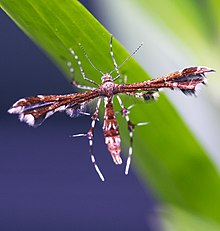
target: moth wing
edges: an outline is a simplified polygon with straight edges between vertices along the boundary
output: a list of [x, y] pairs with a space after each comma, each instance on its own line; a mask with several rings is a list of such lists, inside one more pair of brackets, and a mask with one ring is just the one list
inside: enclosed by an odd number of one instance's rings
[[95, 99], [90, 100], [80, 103], [73, 105], [70, 104], [65, 110], [66, 114], [70, 116], [71, 118], [75, 118], [81, 116], [89, 115], [89, 116], [94, 112], [98, 99], [99, 98], [95, 98]]
[[24, 98], [19, 100], [12, 105], [12, 107], [7, 111], [12, 114], [19, 114], [19, 120], [26, 123], [31, 126], [36, 127], [42, 124], [45, 120], [51, 116], [56, 112], [66, 112], [70, 117], [75, 117], [88, 114], [87, 111], [89, 110], [87, 106], [93, 99], [87, 100], [83, 100], [83, 97], [80, 98], [81, 95], [71, 94], [69, 95], [59, 95], [61, 96], [56, 95], [44, 96], [40, 95], [33, 97]]

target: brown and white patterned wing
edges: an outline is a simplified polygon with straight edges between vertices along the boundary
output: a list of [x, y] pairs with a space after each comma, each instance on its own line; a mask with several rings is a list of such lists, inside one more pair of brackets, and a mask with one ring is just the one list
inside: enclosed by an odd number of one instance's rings
[[86, 110], [87, 106], [86, 106], [90, 101], [98, 96], [97, 92], [93, 91], [89, 91], [91, 92], [86, 92], [73, 94], [63, 95], [50, 95], [46, 96], [40, 95], [33, 97], [24, 98], [19, 100], [12, 105], [12, 107], [7, 111], [12, 114], [19, 114], [20, 121], [26, 122], [28, 125], [36, 127], [42, 124], [45, 120], [56, 112], [65, 112], [72, 117], [76, 117], [81, 115], [86, 114]]
[[117, 93], [126, 93], [134, 94], [134, 97], [137, 92], [141, 92], [145, 91], [147, 92], [143, 96], [147, 98], [152, 96], [152, 95], [148, 93], [151, 92], [156, 91], [162, 88], [177, 89], [181, 90], [184, 94], [191, 95], [195, 94], [197, 85], [200, 84], [206, 84], [207, 80], [205, 74], [210, 72], [214, 72], [214, 70], [207, 67], [199, 66], [197, 67], [193, 67], [185, 68], [183, 69], [158, 78], [141, 82], [130, 84], [122, 84], [117, 86]]

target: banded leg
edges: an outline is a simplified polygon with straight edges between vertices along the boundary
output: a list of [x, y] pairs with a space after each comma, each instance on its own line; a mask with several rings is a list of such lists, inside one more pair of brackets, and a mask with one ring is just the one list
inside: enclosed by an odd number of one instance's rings
[[76, 81], [72, 81], [71, 84], [77, 88], [79, 89], [88, 90], [92, 90], [97, 89], [89, 86], [88, 86], [77, 84]]
[[113, 80], [114, 81], [119, 78], [121, 77], [119, 70], [119, 68], [125, 64], [131, 57], [135, 55], [135, 52], [136, 54], [138, 50], [143, 46], [143, 42], [125, 59], [120, 65], [118, 65], [115, 59], [113, 51], [113, 46], [112, 44], [113, 36], [111, 33], [110, 42], [110, 54], [112, 58], [113, 62], [115, 68], [110, 72], [110, 74], [114, 71], [116, 71], [117, 75]]
[[[77, 62], [80, 69], [80, 71], [82, 75], [83, 79], [99, 87], [99, 84], [98, 84], [94, 81], [86, 77], [85, 73], [82, 67], [81, 62], [78, 58], [78, 57], [75, 53], [72, 48], [69, 48], [70, 51], [73, 56]], [[83, 85], [82, 87], [84, 87]]]
[[[73, 80], [71, 83], [73, 85], [77, 88], [79, 89], [88, 90], [93, 90], [96, 89], [89, 86], [80, 85], [76, 83], [77, 82]], [[72, 77], [74, 77], [74, 69], [71, 62], [69, 60], [67, 63], [68, 68], [69, 66], [69, 70], [70, 72]]]
[[113, 36], [111, 33], [110, 42], [110, 53], [115, 69], [113, 71], [115, 70], [118, 76], [114, 79], [115, 81], [115, 79], [120, 77], [119, 69], [116, 61], [114, 55], [113, 50], [113, 46], [112, 42], [113, 38]]
[[125, 173], [127, 175], [129, 171], [131, 161], [131, 157], [133, 152], [133, 133], [135, 126], [140, 126], [149, 124], [147, 123], [149, 122], [145, 122], [134, 124], [132, 123], [129, 117], [129, 110], [135, 105], [132, 105], [127, 108], [123, 105], [121, 98], [117, 95], [117, 98], [120, 105], [122, 109], [122, 114], [125, 118], [128, 126], [130, 140], [130, 144], [128, 156], [126, 164]]
[[90, 150], [90, 154], [91, 160], [93, 164], [95, 169], [99, 176], [102, 181], [104, 181], [105, 180], [103, 175], [100, 170], [96, 162], [96, 161], [93, 150], [93, 144], [94, 130], [95, 124], [98, 119], [98, 114], [101, 101], [101, 98], [100, 98], [97, 103], [97, 105], [94, 113], [92, 117], [91, 127], [90, 127], [89, 131], [85, 134], [78, 134], [71, 136], [74, 137], [87, 136], [89, 143]]
[[110, 72], [110, 74], [115, 71], [116, 71], [117, 75], [113, 80], [114, 81], [118, 79], [119, 78], [120, 78], [120, 82], [122, 82], [122, 79], [120, 74], [118, 65], [115, 59], [113, 51], [113, 46], [112, 42], [113, 38], [113, 36], [111, 33], [110, 42], [110, 54], [114, 65], [114, 69]]

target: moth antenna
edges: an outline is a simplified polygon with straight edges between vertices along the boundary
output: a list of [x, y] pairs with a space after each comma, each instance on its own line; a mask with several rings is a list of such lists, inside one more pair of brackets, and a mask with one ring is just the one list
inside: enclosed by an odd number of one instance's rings
[[[79, 60], [78, 56], [77, 56], [72, 48], [69, 48], [70, 51], [73, 56], [77, 62], [78, 65], [80, 69], [80, 71], [82, 75], [83, 79], [99, 87], [99, 84], [98, 84], [94, 81], [86, 77], [85, 73], [80, 60]], [[74, 69], [73, 70], [74, 72]]]
[[103, 75], [105, 74], [93, 64], [86, 52], [83, 46], [79, 43], [79, 45], [82, 51], [86, 58], [94, 69], [101, 73]]
[[132, 56], [134, 56], [143, 45], [143, 41], [135, 50], [135, 51], [126, 58], [118, 67], [119, 68], [123, 66]]

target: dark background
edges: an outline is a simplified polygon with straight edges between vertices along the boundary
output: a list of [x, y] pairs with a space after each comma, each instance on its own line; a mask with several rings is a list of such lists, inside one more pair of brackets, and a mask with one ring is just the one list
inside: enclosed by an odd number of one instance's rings
[[[90, 119], [86, 117], [71, 119], [63, 113], [58, 113], [46, 121], [43, 125], [36, 129], [19, 122], [17, 116], [8, 114], [7, 109], [19, 98], [40, 94], [61, 94], [74, 92], [74, 90], [54, 64], [46, 56], [11, 20], [4, 12], [0, 10], [0, 71], [1, 75], [0, 82], [0, 200], [0, 230], [33, 230], [97, 230], [115, 230], [137, 230], [141, 231], [154, 230], [155, 221], [154, 204], [152, 196], [135, 175], [133, 165], [128, 176], [124, 175], [125, 164], [120, 167], [114, 165], [105, 145], [100, 123], [96, 128], [95, 135], [95, 155], [101, 170], [106, 178], [106, 182], [101, 182], [90, 161], [88, 142], [86, 138], [69, 138], [71, 134], [86, 132], [90, 125]], [[98, 12], [95, 12], [87, 3], [87, 7], [98, 17]]]

